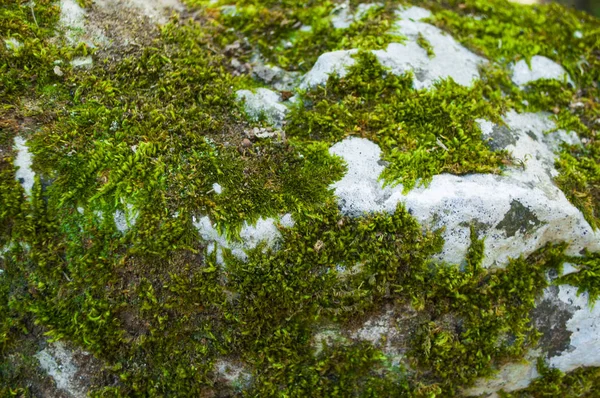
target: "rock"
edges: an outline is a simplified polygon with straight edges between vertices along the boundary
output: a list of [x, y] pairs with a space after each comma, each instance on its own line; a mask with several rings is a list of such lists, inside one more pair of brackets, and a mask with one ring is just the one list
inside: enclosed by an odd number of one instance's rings
[[356, 10], [354, 14], [350, 13], [349, 9], [350, 7], [348, 2], [338, 4], [332, 12], [332, 23], [335, 29], [345, 29], [349, 27], [352, 23], [356, 21], [360, 21], [369, 10], [373, 8], [381, 6], [381, 3], [361, 3], [356, 6]]
[[567, 285], [548, 287], [533, 312], [533, 320], [538, 328], [543, 334], [538, 349], [530, 351], [526, 358], [527, 362], [507, 364], [500, 369], [499, 373], [489, 379], [479, 379], [474, 387], [464, 390], [463, 393], [468, 396], [476, 396], [494, 393], [502, 389], [509, 392], [527, 387], [531, 381], [539, 376], [536, 367], [536, 358], [544, 357], [550, 366], [565, 372], [584, 367], [600, 366], [600, 307], [591, 305], [586, 292], [577, 296], [577, 288]]
[[244, 101], [245, 109], [250, 117], [257, 121], [263, 116], [271, 125], [278, 127], [282, 127], [287, 111], [288, 111], [287, 107], [280, 102], [280, 98], [278, 94], [271, 90], [263, 88], [259, 88], [254, 92], [247, 90], [240, 90], [236, 92], [237, 98]]
[[[381, 151], [377, 145], [365, 139], [351, 137], [331, 147], [330, 153], [342, 157], [347, 164], [348, 170], [344, 178], [332, 185], [343, 213], [355, 217], [368, 213], [383, 211], [393, 213], [398, 203], [403, 203], [422, 225], [435, 229], [445, 227], [444, 237], [445, 244], [438, 260], [453, 263], [463, 263], [470, 243], [470, 225], [474, 222], [480, 225], [479, 236], [486, 238], [484, 265], [502, 267], [512, 258], [529, 254], [549, 243], [570, 242], [568, 253], [575, 256], [585, 248], [592, 251], [600, 251], [600, 232], [592, 230], [580, 211], [571, 204], [551, 179], [558, 174], [554, 168], [555, 152], [560, 142], [577, 142], [573, 136], [561, 130], [549, 135], [543, 133], [554, 128], [553, 122], [544, 114], [519, 114], [510, 111], [505, 118], [508, 128], [499, 130], [512, 137], [501, 142], [519, 159], [526, 159], [525, 168], [511, 167], [501, 176], [480, 174], [457, 176], [449, 174], [436, 175], [427, 187], [417, 187], [403, 195], [403, 186], [385, 187], [378, 177], [385, 167], [379, 163]], [[490, 136], [498, 128], [489, 122], [481, 121], [483, 133]]]
[[86, 56], [88, 57], [78, 57], [74, 58], [71, 62], [71, 66], [75, 69], [88, 69], [92, 67], [93, 65], [93, 60], [91, 56]]
[[14, 149], [18, 152], [14, 162], [16, 167], [18, 167], [16, 173], [16, 177], [24, 189], [27, 196], [30, 196], [35, 180], [35, 173], [31, 170], [32, 162], [32, 155], [29, 151], [26, 140], [17, 136], [14, 141]]
[[4, 40], [6, 48], [13, 51], [14, 52], [16, 51], [23, 46], [23, 43], [22, 43], [18, 40], [12, 37], [9, 38]]
[[[198, 219], [194, 218], [193, 223], [202, 238], [207, 244], [207, 254], [211, 254], [216, 251], [216, 259], [218, 264], [225, 265], [221, 248], [229, 249], [234, 256], [244, 262], [247, 258], [246, 251], [256, 248], [259, 244], [264, 242], [267, 248], [276, 249], [281, 238], [281, 234], [278, 229], [276, 220], [273, 218], [262, 218], [252, 225], [245, 222], [240, 231], [240, 241], [231, 241], [223, 234], [215, 229], [211, 222], [209, 217], [205, 216]], [[294, 221], [291, 214], [285, 214], [280, 218], [279, 225], [288, 228], [293, 227]]]
[[357, 50], [341, 50], [323, 54], [318, 59], [315, 64], [309, 72], [305, 74], [300, 85], [300, 89], [306, 89], [326, 83], [330, 74], [335, 74], [341, 77], [345, 76], [347, 73], [347, 68], [355, 64], [355, 59], [351, 56], [357, 53]]
[[[451, 37], [432, 25], [419, 21], [432, 15], [429, 11], [419, 7], [411, 7], [397, 12], [400, 19], [395, 26], [398, 32], [408, 37], [407, 43], [390, 43], [386, 50], [376, 50], [372, 51], [383, 66], [390, 68], [391, 72], [399, 75], [411, 71], [414, 75], [414, 87], [418, 89], [429, 88], [437, 81], [451, 77], [454, 81], [464, 86], [470, 86], [479, 76], [478, 68], [487, 61], [468, 50], [457, 42]], [[324, 84], [331, 73], [342, 77], [346, 75], [348, 67], [352, 66], [356, 61], [352, 57], [358, 50], [343, 50], [328, 53], [321, 55], [313, 67], [304, 77], [300, 87], [304, 89]], [[419, 34], [423, 35], [430, 43], [436, 55], [431, 59], [425, 50], [416, 43]]]
[[41, 368], [54, 380], [58, 389], [67, 393], [70, 397], [77, 398], [83, 398], [87, 396], [87, 392], [84, 387], [80, 382], [77, 377], [79, 371], [73, 358], [74, 353], [68, 349], [62, 342], [56, 342], [51, 344], [46, 348], [35, 355]]
[[575, 85], [571, 78], [562, 66], [546, 57], [536, 55], [530, 60], [531, 68], [524, 59], [519, 61], [513, 66], [513, 72], [512, 79], [515, 84], [522, 88], [523, 87], [530, 83], [540, 79], [552, 79], [561, 81], [566, 78], [566, 79], [573, 87]]
[[252, 143], [248, 138], [244, 138], [242, 141], [242, 147], [247, 148], [251, 147], [252, 145]]

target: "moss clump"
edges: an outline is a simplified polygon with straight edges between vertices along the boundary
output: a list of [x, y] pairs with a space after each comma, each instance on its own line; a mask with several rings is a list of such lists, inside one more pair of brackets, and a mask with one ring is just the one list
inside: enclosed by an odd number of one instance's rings
[[530, 398], [558, 396], [572, 398], [593, 397], [597, 395], [597, 389], [600, 384], [600, 368], [595, 367], [589, 368], [579, 368], [567, 374], [563, 373], [557, 369], [548, 367], [541, 359], [538, 363], [538, 371], [541, 376], [532, 382], [530, 386], [525, 389], [512, 393], [500, 392], [501, 398]]
[[600, 254], [586, 252], [585, 257], [572, 257], [565, 260], [575, 264], [578, 268], [578, 272], [562, 276], [557, 283], [574, 285], [578, 287], [578, 295], [586, 291], [589, 295], [589, 301], [592, 306], [600, 296]]
[[389, 184], [403, 183], [406, 190], [413, 187], [419, 179], [426, 184], [434, 175], [446, 172], [461, 174], [476, 172], [499, 173], [502, 165], [510, 160], [507, 151], [493, 152], [485, 143], [475, 119], [480, 118], [501, 122], [499, 108], [492, 102], [480, 101], [487, 93], [486, 81], [480, 81], [471, 88], [465, 88], [450, 80], [439, 82], [432, 90], [416, 90], [412, 88], [412, 73], [396, 77], [379, 64], [375, 56], [369, 52], [360, 52], [356, 57], [358, 61], [344, 78], [331, 75], [325, 87], [317, 87], [303, 96], [303, 103], [295, 108], [288, 119], [287, 132], [290, 136], [334, 142], [350, 135], [366, 137], [378, 143], [383, 152], [383, 159], [389, 163], [382, 176]]
[[[259, 54], [267, 62], [289, 70], [306, 72], [311, 68], [319, 55], [329, 51], [354, 48], [369, 49], [385, 48], [392, 41], [402, 40], [389, 31], [394, 17], [395, 6], [390, 1], [369, 9], [360, 19], [355, 21], [346, 29], [335, 29], [331, 23], [334, 12], [346, 6], [343, 1], [300, 1], [296, 0], [270, 1], [245, 0], [236, 2], [224, 1], [208, 6], [207, 15], [216, 15], [215, 22], [220, 27], [221, 45], [233, 44], [235, 41], [251, 43], [245, 54], [240, 54], [242, 60], [248, 60]], [[206, 7], [205, 1], [187, 0], [187, 4]], [[357, 2], [352, 2], [348, 12], [354, 13]]]
[[427, 55], [432, 59], [435, 55], [433, 48], [428, 40], [420, 33], [419, 34], [417, 40], [417, 44], [423, 48], [427, 53]]

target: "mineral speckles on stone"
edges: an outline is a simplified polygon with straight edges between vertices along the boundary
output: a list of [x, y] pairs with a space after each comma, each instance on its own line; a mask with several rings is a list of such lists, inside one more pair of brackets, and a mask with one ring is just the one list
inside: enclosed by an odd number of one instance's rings
[[244, 101], [246, 111], [251, 118], [258, 121], [263, 115], [269, 123], [278, 127], [282, 126], [286, 114], [288, 110], [286, 106], [281, 103], [279, 94], [271, 90], [263, 88], [259, 88], [254, 93], [249, 90], [240, 90], [236, 93], [238, 98]]
[[78, 370], [73, 360], [73, 353], [66, 348], [62, 342], [57, 342], [52, 344], [35, 355], [39, 362], [41, 368], [50, 376], [54, 379], [57, 388], [64, 391], [74, 398], [82, 398], [87, 395], [86, 391], [80, 384], [76, 377]]
[[34, 185], [35, 175], [31, 168], [32, 164], [32, 156], [28, 149], [26, 140], [17, 136], [14, 141], [15, 147], [17, 154], [15, 161], [15, 166], [18, 167], [16, 173], [16, 177], [24, 189], [26, 194], [29, 196]]
[[587, 291], [578, 296], [576, 287], [565, 285], [560, 285], [557, 297], [560, 302], [577, 308], [566, 324], [567, 330], [571, 332], [570, 344], [570, 348], [555, 356], [549, 358], [550, 365], [559, 369], [564, 373], [583, 366], [600, 366], [600, 306], [589, 303]]
[[[429, 88], [437, 81], [451, 77], [457, 83], [464, 86], [470, 86], [474, 80], [479, 78], [478, 67], [486, 61], [465, 48], [450, 36], [431, 24], [419, 21], [432, 15], [429, 10], [417, 7], [411, 7], [399, 11], [397, 15], [400, 19], [395, 26], [401, 34], [408, 37], [408, 41], [404, 44], [396, 43], [391, 43], [386, 50], [377, 50], [373, 52], [378, 58], [382, 65], [390, 68], [393, 74], [401, 74], [412, 70], [415, 77], [413, 84], [416, 89]], [[431, 45], [436, 57], [430, 58], [425, 50], [419, 46], [417, 42], [420, 33]]]
[[561, 65], [544, 56], [534, 56], [531, 60], [531, 69], [525, 60], [518, 61], [513, 67], [513, 72], [512, 79], [515, 84], [521, 87], [540, 79], [553, 79], [562, 81], [566, 77], [568, 82], [574, 85], [574, 84], [569, 75]]
[[[435, 176], [428, 187], [416, 188], [404, 195], [401, 186], [385, 187], [378, 178], [384, 168], [380, 163], [381, 150], [377, 145], [365, 139], [351, 137], [332, 146], [329, 153], [342, 157], [347, 165], [347, 172], [343, 178], [332, 185], [343, 213], [355, 217], [374, 212], [393, 212], [398, 203], [403, 203], [412, 215], [423, 225], [434, 229], [445, 227], [443, 234], [446, 243], [438, 259], [452, 263], [463, 263], [470, 243], [469, 225], [473, 223], [489, 226], [478, 233], [486, 239], [484, 266], [503, 266], [512, 258], [530, 254], [547, 243], [566, 241], [570, 243], [568, 254], [575, 255], [584, 248], [594, 251], [600, 249], [599, 234], [593, 231], [579, 210], [569, 203], [565, 196], [552, 182], [552, 177], [557, 172], [552, 168], [555, 156], [551, 148], [561, 136], [560, 132], [547, 136], [543, 133], [553, 128], [553, 124], [545, 114], [518, 114], [509, 111], [505, 120], [515, 137], [515, 144], [509, 146], [515, 156], [526, 160], [525, 169], [518, 166], [507, 169], [505, 176], [479, 174], [462, 176], [444, 174]], [[528, 220], [513, 220], [517, 224], [508, 226], [501, 222], [506, 219], [512, 220], [511, 205], [516, 202], [528, 210]], [[484, 124], [484, 133], [493, 130], [495, 126]], [[532, 139], [528, 132], [535, 134], [537, 140]]]

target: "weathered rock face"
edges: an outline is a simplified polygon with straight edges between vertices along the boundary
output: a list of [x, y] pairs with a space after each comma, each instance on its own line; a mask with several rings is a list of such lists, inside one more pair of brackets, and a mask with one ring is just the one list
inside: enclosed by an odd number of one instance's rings
[[[396, 392], [400, 396], [486, 396], [539, 387], [538, 359], [564, 373], [600, 366], [600, 313], [597, 305], [600, 238], [598, 226], [598, 114], [596, 54], [557, 44], [557, 58], [545, 49], [526, 53], [514, 40], [529, 31], [526, 23], [570, 23], [569, 39], [586, 41], [584, 28], [598, 27], [598, 20], [562, 16], [560, 8], [533, 10], [498, 2], [498, 11], [477, 4], [416, 6], [382, 3], [272, 6], [249, 2], [96, 1], [84, 8], [77, 1], [63, 0], [45, 39], [56, 60], [42, 62], [40, 77], [18, 76], [13, 89], [2, 91], [9, 111], [0, 114], [9, 138], [0, 140], [0, 227], [0, 309], [9, 315], [0, 325], [0, 336], [9, 343], [8, 380], [20, 388], [46, 375], [54, 380], [53, 391], [76, 398], [91, 393], [189, 396], [276, 395], [318, 396]], [[29, 344], [14, 330], [34, 322], [80, 350], [59, 342]], [[17, 62], [34, 43], [0, 32], [8, 64]], [[433, 175], [423, 174], [412, 184], [405, 169], [422, 170], [422, 155], [437, 161]], [[100, 359], [107, 366], [93, 383], [85, 377], [86, 366], [97, 370]], [[500, 34], [485, 24], [514, 15]], [[321, 50], [309, 65], [296, 61], [305, 50]], [[30, 368], [14, 364], [17, 355], [35, 358]], [[46, 115], [38, 105], [45, 100], [52, 111]], [[93, 364], [73, 358], [90, 357]], [[464, 115], [466, 107], [479, 115]]]

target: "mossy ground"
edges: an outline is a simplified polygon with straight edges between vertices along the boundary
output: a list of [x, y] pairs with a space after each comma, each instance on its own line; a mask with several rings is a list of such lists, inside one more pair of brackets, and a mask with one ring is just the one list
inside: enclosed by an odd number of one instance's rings
[[[520, 358], [539, 338], [528, 317], [535, 300], [546, 286], [546, 271], [562, 266], [564, 245], [549, 246], [526, 258], [513, 259], [505, 270], [482, 269], [483, 242], [474, 231], [466, 267], [431, 263], [443, 243], [437, 231], [424, 231], [404, 208], [351, 220], [340, 213], [328, 185], [342, 176], [345, 166], [326, 152], [330, 144], [348, 135], [365, 136], [379, 143], [389, 164], [385, 177], [389, 183], [402, 182], [408, 188], [439, 173], [501, 172], [509, 154], [491, 151], [481, 139], [475, 117], [498, 121], [506, 109], [558, 110], [558, 125], [573, 128], [586, 140], [582, 148], [565, 148], [559, 163], [563, 188], [593, 224], [598, 216], [598, 146], [596, 136], [598, 70], [596, 20], [551, 5], [539, 13], [500, 1], [430, 2], [436, 23], [500, 65], [482, 71], [484, 79], [469, 90], [446, 80], [430, 91], [411, 90], [409, 76], [391, 76], [364, 51], [346, 78], [331, 78], [326, 86], [301, 94], [305, 105], [294, 108], [288, 120], [285, 141], [256, 140], [249, 148], [241, 143], [252, 126], [234, 98], [235, 89], [250, 84], [247, 76], [233, 77], [222, 54], [224, 47], [247, 36], [269, 63], [306, 72], [321, 52], [344, 48], [379, 49], [395, 38], [387, 34], [397, 3], [388, 1], [345, 31], [332, 31], [328, 17], [336, 2], [237, 2], [238, 14], [226, 15], [196, 0], [187, 3], [198, 8], [197, 21], [174, 20], [163, 28], [153, 44], [117, 62], [99, 62], [89, 71], [74, 71], [67, 61], [91, 51], [84, 46], [69, 48], [50, 40], [59, 13], [55, 1], [37, 1], [32, 13], [28, 2], [7, 2], [0, 12], [0, 32], [24, 43], [16, 52], [0, 45], [0, 246], [7, 250], [0, 259], [0, 367], [1, 393], [22, 396], [39, 395], [44, 380], [31, 356], [40, 346], [42, 338], [65, 339], [94, 354], [107, 366], [94, 382], [91, 396], [450, 396], [503, 363]], [[411, 305], [419, 314], [419, 323], [409, 336], [403, 365], [393, 367], [382, 347], [365, 342], [329, 344], [315, 356], [314, 334], [332, 323], [344, 331], [387, 305]], [[243, 222], [291, 212], [297, 224], [281, 231], [283, 239], [278, 251], [258, 246], [244, 263], [226, 251], [225, 268], [206, 249], [192, 223], [192, 216], [207, 215], [234, 240]], [[521, 91], [511, 85], [505, 66], [519, 57], [543, 54], [562, 62], [578, 85], [577, 91], [561, 83], [543, 82]], [[34, 169], [40, 177], [28, 198], [15, 178], [13, 139], [16, 134], [25, 135], [35, 156]], [[596, 257], [590, 254], [580, 262], [583, 272], [567, 280], [597, 295]], [[135, 225], [124, 235], [117, 230], [111, 215], [130, 204], [140, 213]], [[244, 368], [252, 377], [228, 384], [214, 366], [222, 359]], [[549, 373], [555, 389], [569, 391], [582, 378]], [[576, 29], [586, 33], [580, 47], [567, 44]], [[467, 20], [471, 13], [488, 13], [492, 23]], [[567, 25], [572, 32], [541, 35], [542, 28], [561, 31]], [[541, 394], [552, 387], [539, 383], [531, 387]], [[298, 23], [312, 26], [312, 32], [298, 33]], [[212, 191], [213, 182], [224, 187], [221, 196]], [[584, 383], [597, 383], [591, 370]], [[59, 59], [63, 77], [53, 71]], [[582, 102], [585, 107], [569, 108], [572, 101]], [[359, 265], [357, 273], [343, 272]]]

